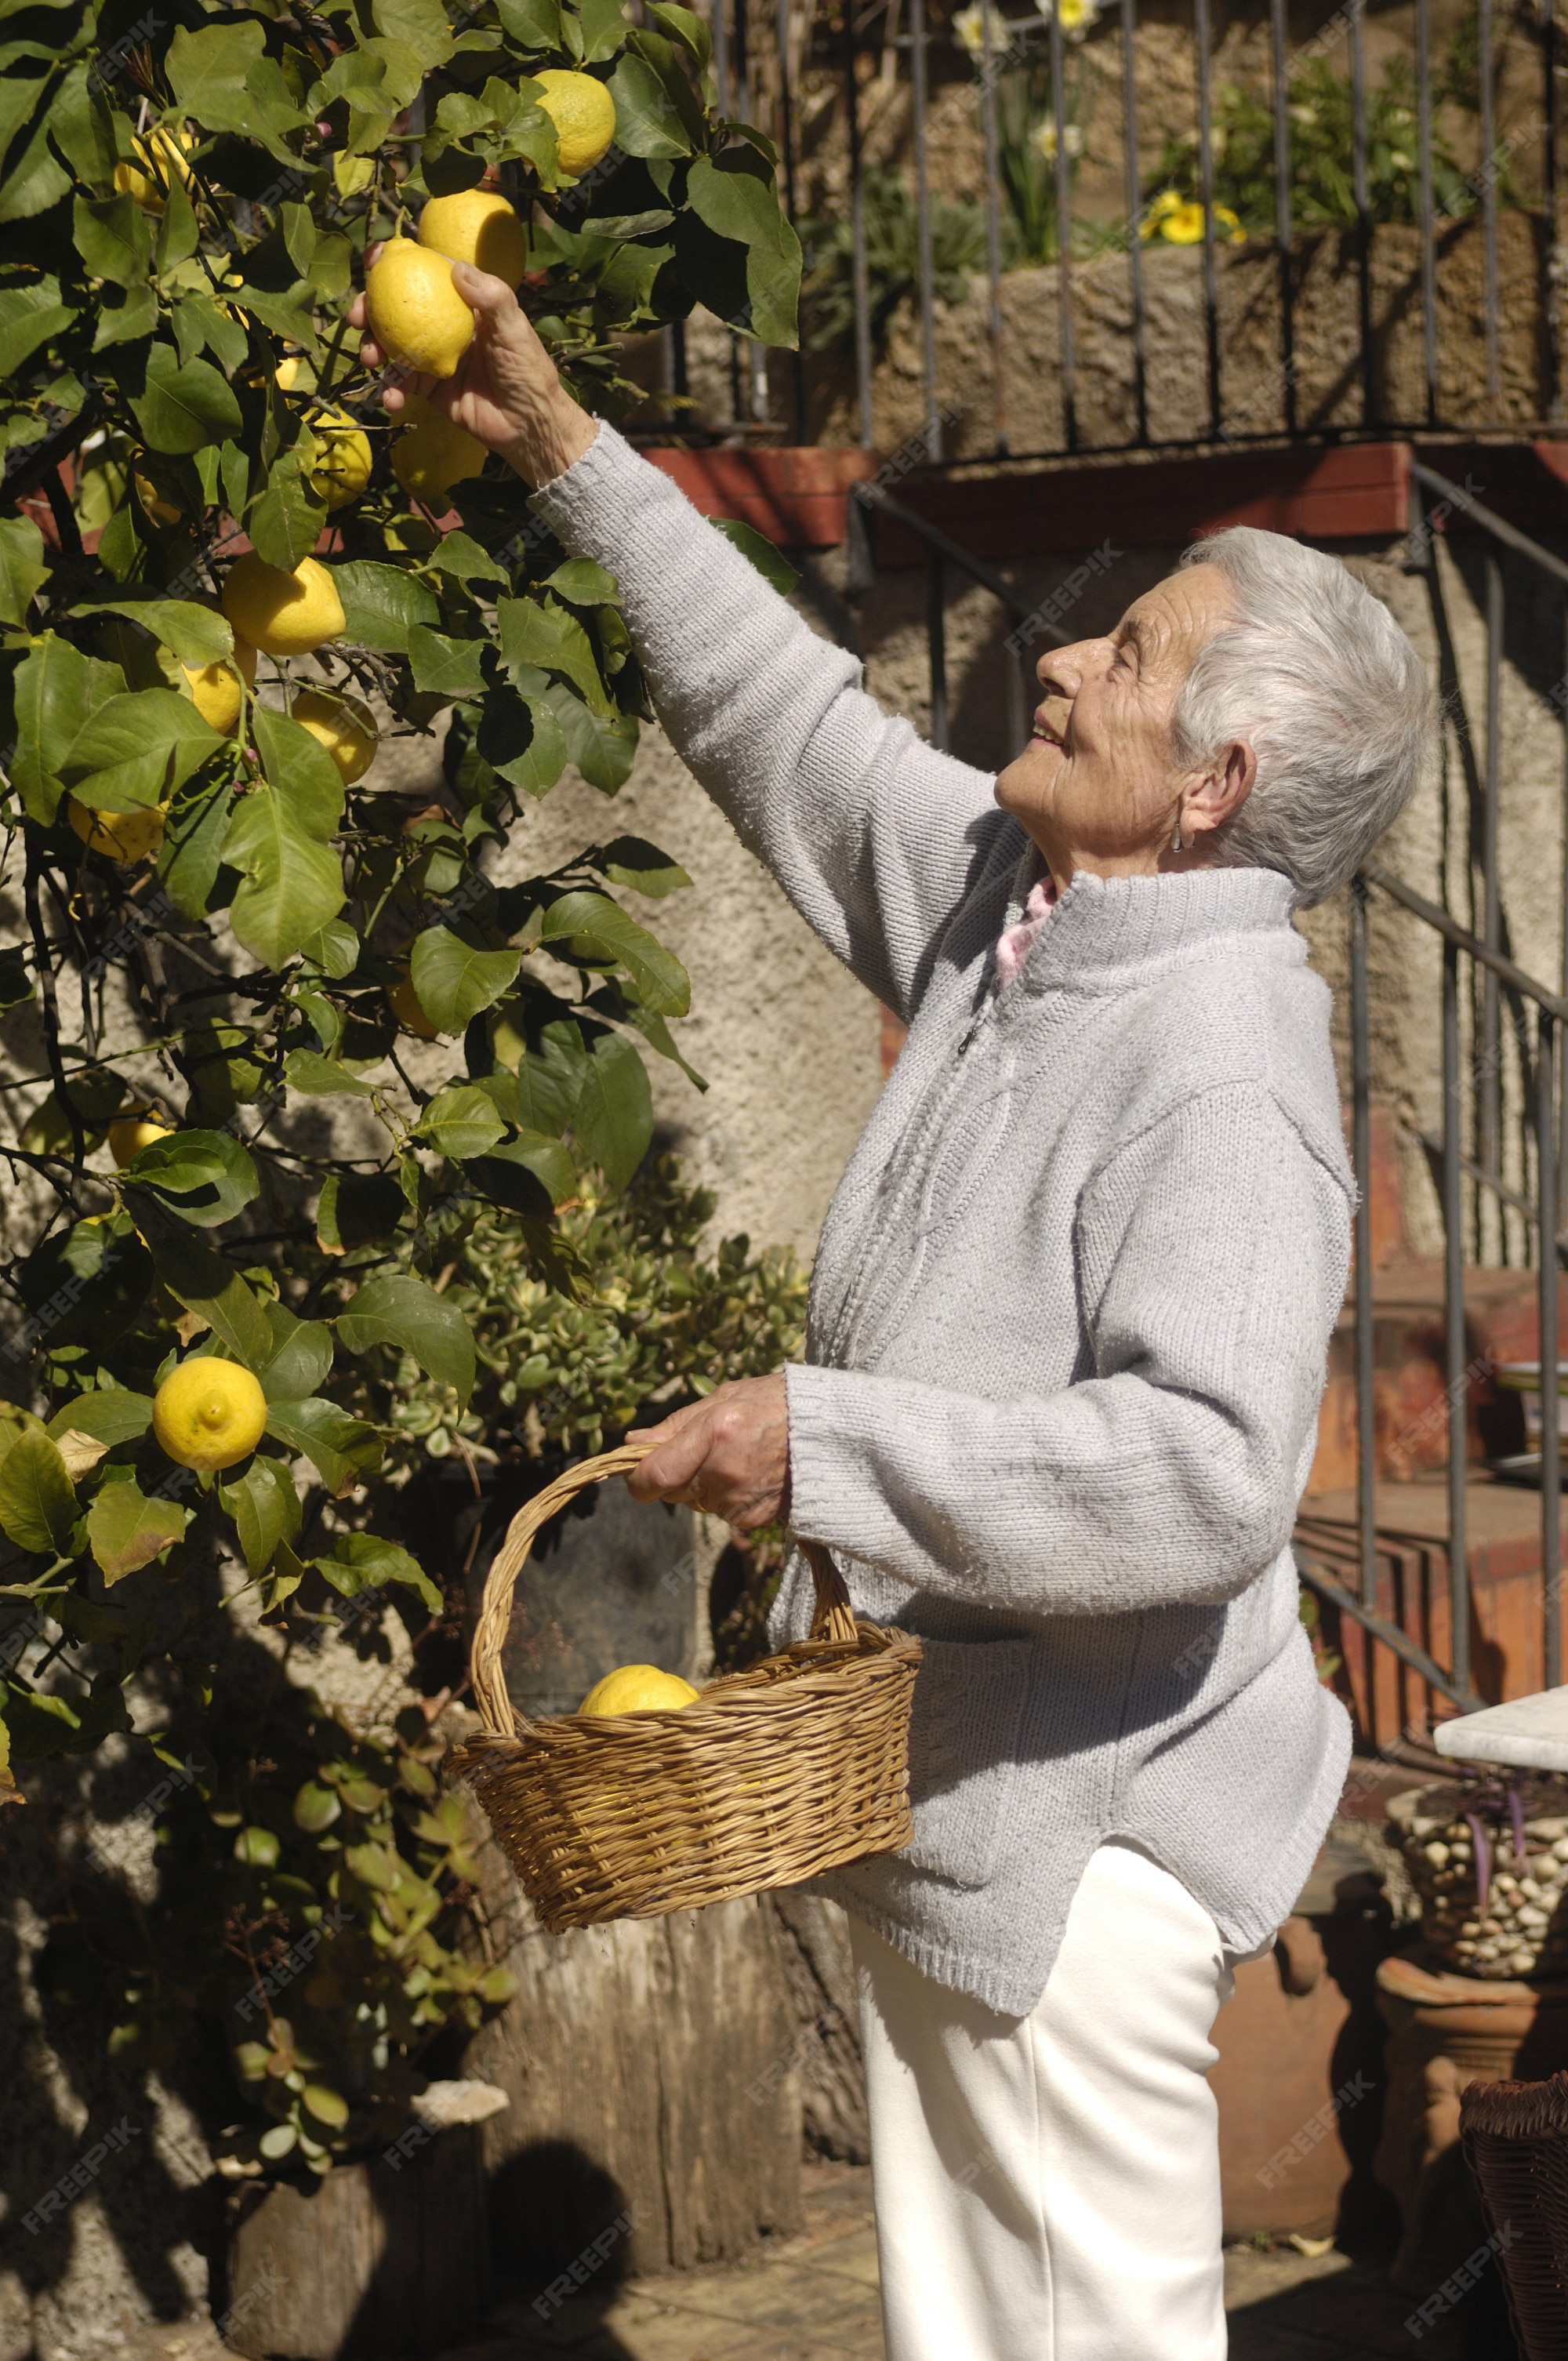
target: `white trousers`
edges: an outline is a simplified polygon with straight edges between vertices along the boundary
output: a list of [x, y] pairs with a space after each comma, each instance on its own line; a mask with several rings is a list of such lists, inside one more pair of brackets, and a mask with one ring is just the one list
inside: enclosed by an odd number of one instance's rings
[[1232, 1988], [1230, 1962], [1214, 1923], [1180, 1883], [1135, 1847], [1113, 1840], [1095, 1852], [1072, 1901], [1063, 1946], [1042, 1997], [1028, 2017], [1003, 2016], [929, 1980], [874, 1933], [851, 1919], [863, 2026], [887, 2361], [1224, 2361], [1217, 2109], [1206, 2075], [1216, 2058], [1209, 2029]]

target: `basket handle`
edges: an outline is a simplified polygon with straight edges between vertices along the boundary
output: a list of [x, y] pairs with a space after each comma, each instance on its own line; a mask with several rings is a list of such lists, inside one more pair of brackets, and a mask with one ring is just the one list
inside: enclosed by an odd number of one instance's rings
[[[656, 1445], [640, 1439], [576, 1464], [524, 1504], [513, 1518], [488, 1573], [471, 1652], [470, 1668], [475, 1698], [487, 1728], [502, 1735], [527, 1731], [528, 1724], [511, 1705], [502, 1673], [501, 1653], [510, 1622], [515, 1584], [539, 1532], [559, 1510], [587, 1487], [630, 1472]], [[816, 1596], [811, 1634], [812, 1641], [853, 1645], [857, 1630], [848, 1591], [828, 1551], [817, 1543], [802, 1542], [798, 1544], [811, 1567]]]

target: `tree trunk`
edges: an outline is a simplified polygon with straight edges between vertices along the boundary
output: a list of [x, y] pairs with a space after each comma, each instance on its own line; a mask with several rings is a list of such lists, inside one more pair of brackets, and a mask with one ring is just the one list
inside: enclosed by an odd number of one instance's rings
[[385, 2158], [335, 2168], [319, 2182], [244, 2188], [232, 2199], [225, 2303], [217, 2323], [226, 2345], [256, 2361], [384, 2361], [387, 2355], [436, 2354], [463, 2340], [482, 2320], [488, 2296], [489, 2237], [477, 2128], [463, 2125], [436, 2134], [391, 2162]]
[[497, 1848], [489, 1841], [484, 1850], [491, 1952], [519, 1979], [516, 1997], [469, 2045], [463, 2071], [507, 2090], [511, 2106], [482, 2127], [499, 2262], [510, 2276], [548, 2282], [576, 2266], [598, 2274], [696, 2265], [744, 2253], [762, 2233], [793, 2229], [800, 2216], [801, 2109], [795, 2031], [773, 1915], [754, 1899], [550, 1936], [540, 1927]]
[[870, 2160], [867, 2102], [858, 2003], [847, 1922], [839, 1905], [805, 1892], [786, 1889], [767, 1897], [779, 1924], [781, 1953], [798, 2029], [795, 2047], [800, 2070], [805, 2137], [813, 2150], [837, 2160], [862, 2164]]

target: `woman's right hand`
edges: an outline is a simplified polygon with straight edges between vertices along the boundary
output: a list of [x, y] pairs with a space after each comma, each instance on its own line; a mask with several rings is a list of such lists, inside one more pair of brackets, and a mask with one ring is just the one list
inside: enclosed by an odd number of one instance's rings
[[[500, 454], [525, 480], [537, 487], [566, 470], [595, 441], [598, 424], [568, 394], [548, 353], [505, 281], [461, 261], [453, 264], [453, 284], [476, 314], [475, 336], [453, 377], [442, 381], [411, 372], [384, 390], [385, 407], [394, 417], [412, 392], [420, 394], [488, 448]], [[360, 358], [370, 368], [380, 367], [388, 357], [367, 335], [361, 343]], [[366, 326], [365, 298], [360, 294], [350, 310], [351, 325]], [[371, 248], [366, 259], [372, 269], [379, 248]]]

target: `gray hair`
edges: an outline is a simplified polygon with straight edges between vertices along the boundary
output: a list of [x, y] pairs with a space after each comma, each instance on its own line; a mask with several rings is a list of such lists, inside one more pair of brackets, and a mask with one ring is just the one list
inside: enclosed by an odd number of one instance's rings
[[1421, 663], [1408, 638], [1378, 599], [1340, 562], [1284, 535], [1238, 525], [1199, 542], [1183, 553], [1181, 566], [1213, 565], [1226, 577], [1235, 614], [1200, 651], [1174, 709], [1171, 738], [1181, 766], [1199, 767], [1236, 740], [1250, 741], [1258, 764], [1253, 791], [1239, 812], [1219, 833], [1214, 856], [1222, 865], [1266, 867], [1287, 874], [1304, 906], [1322, 901], [1352, 874], [1409, 799], [1422, 760], [1433, 702]]

